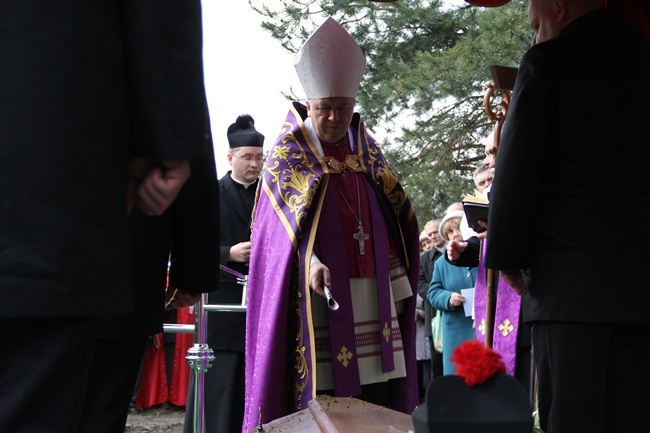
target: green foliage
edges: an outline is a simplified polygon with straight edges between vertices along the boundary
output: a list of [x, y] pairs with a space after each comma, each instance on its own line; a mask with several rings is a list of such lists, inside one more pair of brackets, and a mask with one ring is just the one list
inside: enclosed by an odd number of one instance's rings
[[393, 169], [413, 201], [421, 226], [429, 219], [442, 217], [446, 206], [473, 191], [472, 172], [483, 159], [483, 140], [493, 126], [487, 123], [482, 102], [487, 83], [491, 82], [490, 65], [516, 66], [531, 42], [533, 34], [527, 19], [527, 0], [513, 0], [505, 6], [496, 8], [481, 8], [468, 5], [451, 7], [441, 0], [399, 0], [393, 3], [377, 3], [364, 0], [249, 0], [252, 7], [264, 17], [263, 27], [289, 51], [296, 52], [307, 38], [326, 16], [332, 16], [348, 30], [363, 49], [368, 62], [358, 97], [358, 108], [375, 137], [383, 137], [381, 145]]

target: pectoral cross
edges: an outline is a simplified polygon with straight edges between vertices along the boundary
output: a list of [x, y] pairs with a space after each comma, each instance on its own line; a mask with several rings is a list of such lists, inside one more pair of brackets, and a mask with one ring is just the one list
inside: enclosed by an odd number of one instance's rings
[[361, 222], [358, 227], [358, 232], [354, 234], [353, 233], [353, 238], [358, 241], [360, 254], [363, 255], [365, 254], [365, 240], [369, 240], [369, 235], [364, 233], [363, 228]]

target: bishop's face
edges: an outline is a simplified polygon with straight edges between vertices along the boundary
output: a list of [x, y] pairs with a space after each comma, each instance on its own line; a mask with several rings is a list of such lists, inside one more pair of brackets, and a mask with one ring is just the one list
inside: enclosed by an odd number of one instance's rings
[[354, 98], [342, 97], [332, 97], [312, 100], [306, 102], [308, 114], [312, 119], [314, 128], [319, 138], [329, 143], [337, 143], [344, 138], [353, 116], [355, 102]]

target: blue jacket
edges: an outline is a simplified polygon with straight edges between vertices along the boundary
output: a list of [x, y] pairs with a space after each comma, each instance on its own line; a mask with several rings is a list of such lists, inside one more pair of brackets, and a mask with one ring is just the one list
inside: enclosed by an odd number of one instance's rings
[[475, 287], [477, 272], [477, 268], [457, 267], [444, 260], [437, 260], [434, 265], [434, 271], [427, 295], [430, 302], [435, 309], [442, 312], [443, 332], [443, 374], [448, 375], [455, 373], [455, 367], [451, 361], [451, 356], [455, 348], [463, 342], [475, 338], [475, 334], [472, 317], [466, 317], [462, 306], [454, 307], [449, 307], [449, 301], [453, 292], [460, 293], [462, 289]]

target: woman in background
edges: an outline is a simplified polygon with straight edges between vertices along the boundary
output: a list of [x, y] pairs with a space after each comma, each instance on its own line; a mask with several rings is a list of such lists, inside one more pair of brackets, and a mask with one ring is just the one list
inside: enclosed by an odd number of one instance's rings
[[[475, 288], [477, 268], [461, 267], [453, 265], [443, 259], [435, 262], [432, 278], [427, 295], [429, 300], [435, 309], [442, 313], [443, 334], [443, 375], [450, 375], [455, 373], [455, 367], [451, 361], [451, 356], [455, 348], [463, 342], [475, 338], [475, 334], [472, 317], [465, 315], [463, 304], [467, 301], [461, 293], [462, 289]], [[447, 241], [463, 239], [460, 227], [461, 220], [464, 215], [463, 211], [455, 210], [447, 213], [441, 222], [439, 231], [443, 239]]]

